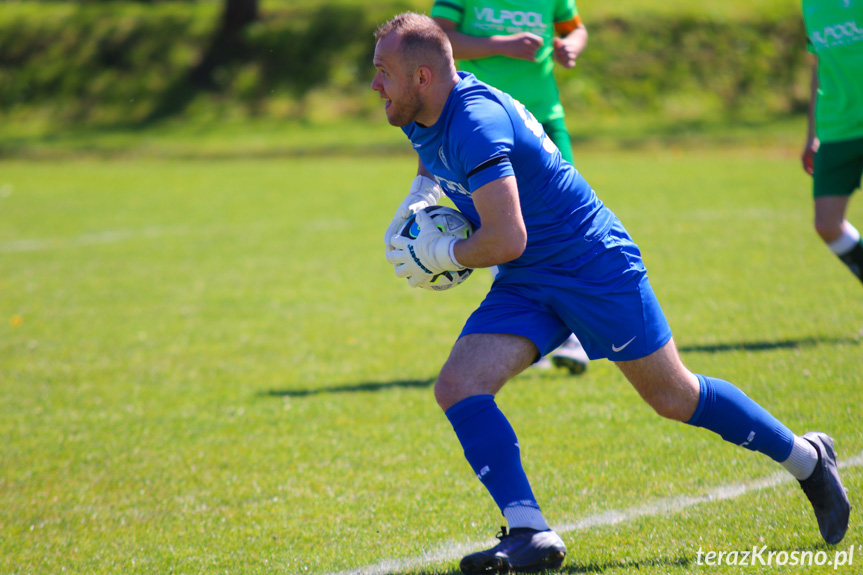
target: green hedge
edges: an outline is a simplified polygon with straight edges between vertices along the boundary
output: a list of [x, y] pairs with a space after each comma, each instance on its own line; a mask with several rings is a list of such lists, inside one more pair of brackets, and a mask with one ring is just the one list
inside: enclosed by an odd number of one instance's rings
[[[300, 117], [308, 113], [313, 99], [324, 97], [330, 115], [372, 113], [368, 84], [371, 78], [372, 32], [379, 22], [412, 4], [395, 2], [350, 3], [300, 2], [264, 8], [261, 21], [249, 27], [245, 35], [246, 50], [236, 59], [216, 72], [216, 91], [191, 97], [184, 76], [201, 55], [218, 20], [219, 3], [112, 3], [93, 5], [57, 4], [6, 4], [0, 12], [0, 115], [39, 113], [65, 122], [99, 124], [145, 122], [158, 109], [186, 111], [219, 110], [241, 115], [264, 114], [277, 117]], [[708, 114], [785, 114], [803, 110], [807, 97], [805, 39], [799, 15], [792, 9], [763, 14], [752, 20], [655, 13], [587, 21], [591, 39], [575, 70], [558, 72], [562, 95], [570, 116], [584, 113], [660, 110], [694, 118]]]
[[586, 105], [591, 108], [630, 109], [657, 109], [682, 101], [701, 101], [701, 106], [732, 115], [752, 111], [779, 114], [803, 110], [808, 102], [808, 70], [805, 33], [801, 18], [793, 12], [747, 22], [698, 19], [692, 16], [676, 18], [644, 17], [637, 20], [610, 19], [590, 26], [589, 46], [580, 59], [575, 73], [559, 73], [559, 79], [565, 99], [573, 106]]
[[216, 5], [162, 4], [151, 6], [130, 3], [93, 6], [59, 5], [6, 5], [0, 12], [0, 109], [7, 111], [36, 108], [51, 109], [60, 118], [70, 121], [116, 121], [123, 118], [141, 119], [145, 116], [173, 79], [196, 58], [211, 31], [218, 14]]

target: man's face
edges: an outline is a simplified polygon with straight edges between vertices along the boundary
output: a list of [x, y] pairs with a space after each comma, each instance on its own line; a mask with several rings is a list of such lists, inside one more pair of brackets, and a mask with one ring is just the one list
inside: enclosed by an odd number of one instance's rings
[[402, 127], [414, 122], [422, 107], [418, 91], [414, 83], [413, 74], [409, 75], [404, 71], [402, 63], [399, 58], [398, 49], [399, 39], [396, 33], [391, 33], [379, 40], [375, 48], [374, 61], [377, 72], [370, 87], [379, 93], [381, 98], [385, 100], [385, 109], [388, 121], [392, 126]]

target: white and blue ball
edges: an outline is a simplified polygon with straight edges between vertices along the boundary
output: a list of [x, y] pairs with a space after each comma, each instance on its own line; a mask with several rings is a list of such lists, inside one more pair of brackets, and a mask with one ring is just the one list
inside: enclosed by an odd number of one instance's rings
[[[433, 205], [422, 210], [430, 215], [433, 222], [442, 233], [462, 239], [468, 238], [473, 232], [474, 228], [470, 221], [458, 210], [447, 206]], [[437, 291], [443, 291], [456, 286], [465, 281], [472, 273], [472, 269], [444, 271], [434, 276], [428, 281], [416, 287]], [[416, 239], [420, 231], [415, 214], [410, 216], [400, 230], [398, 235], [410, 239]]]

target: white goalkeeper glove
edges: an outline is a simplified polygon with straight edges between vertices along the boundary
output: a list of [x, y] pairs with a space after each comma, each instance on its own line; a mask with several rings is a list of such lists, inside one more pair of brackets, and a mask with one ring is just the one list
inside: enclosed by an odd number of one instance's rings
[[385, 232], [385, 242], [386, 252], [393, 250], [392, 240], [410, 216], [428, 206], [436, 205], [442, 194], [440, 186], [433, 180], [428, 177], [417, 175], [412, 182], [410, 191], [398, 208], [392, 221]]
[[416, 214], [416, 222], [419, 228], [419, 232], [416, 238], [412, 239], [399, 236], [393, 238], [392, 243], [394, 249], [387, 253], [387, 260], [393, 264], [396, 276], [407, 278], [411, 287], [416, 287], [431, 280], [435, 275], [448, 271], [462, 270], [467, 268], [458, 263], [453, 253], [454, 245], [459, 239], [443, 233], [434, 223], [431, 216], [422, 210]]

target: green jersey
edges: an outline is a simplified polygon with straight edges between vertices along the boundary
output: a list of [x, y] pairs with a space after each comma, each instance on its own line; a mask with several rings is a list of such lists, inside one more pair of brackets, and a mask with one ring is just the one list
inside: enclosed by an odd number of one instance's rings
[[435, 0], [431, 15], [453, 21], [457, 24], [457, 31], [470, 36], [483, 37], [529, 32], [544, 38], [544, 45], [538, 50], [535, 62], [500, 56], [460, 61], [460, 68], [475, 75], [481, 80], [511, 95], [525, 105], [540, 122], [563, 117], [564, 113], [554, 76], [553, 41], [555, 30], [554, 23], [570, 21], [578, 15], [575, 0], [544, 0], [529, 2], [522, 0]]
[[802, 0], [803, 17], [805, 22], [810, 51], [817, 55], [819, 88], [815, 106], [816, 133], [821, 141], [833, 142], [863, 137], [863, 0]]

